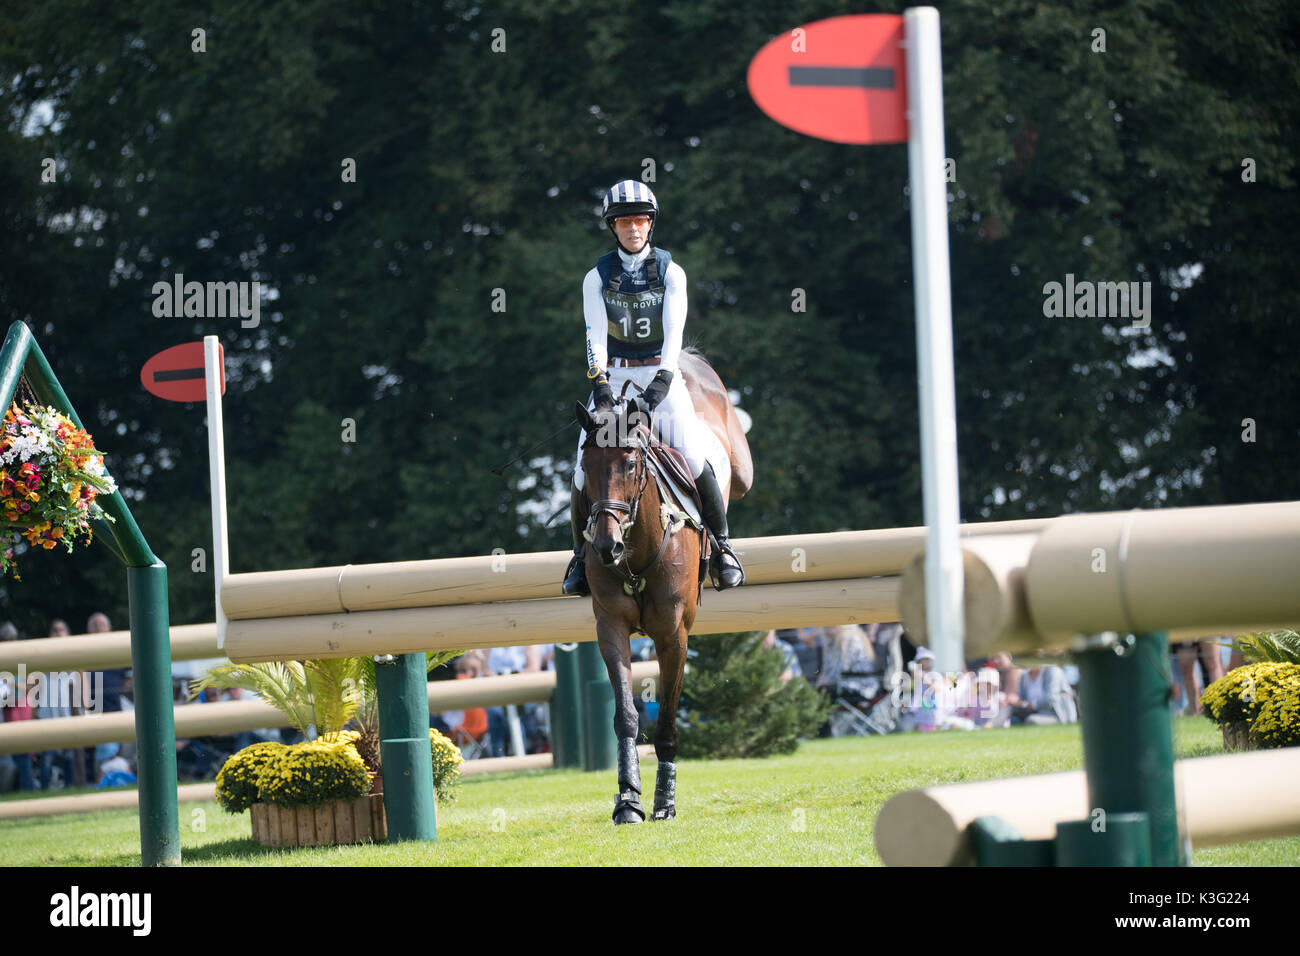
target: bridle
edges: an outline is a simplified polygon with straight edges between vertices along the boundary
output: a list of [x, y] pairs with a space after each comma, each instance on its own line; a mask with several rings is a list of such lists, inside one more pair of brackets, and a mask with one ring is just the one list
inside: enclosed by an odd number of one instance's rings
[[[636, 490], [630, 503], [615, 499], [604, 499], [594, 502], [590, 508], [588, 521], [583, 536], [588, 543], [594, 544], [592, 531], [597, 517], [602, 513], [608, 513], [618, 521], [625, 541], [636, 524], [641, 500], [650, 480], [650, 469], [647, 462], [649, 451], [645, 438], [638, 434], [633, 450], [635, 457], [635, 469], [633, 481]], [[613, 566], [623, 579], [623, 590], [634, 597], [645, 589], [649, 575], [660, 563], [672, 535], [665, 531], [658, 551], [653, 560], [639, 572], [633, 572], [627, 564], [628, 548], [624, 550]], [[619, 519], [620, 514], [628, 515], [626, 520]]]

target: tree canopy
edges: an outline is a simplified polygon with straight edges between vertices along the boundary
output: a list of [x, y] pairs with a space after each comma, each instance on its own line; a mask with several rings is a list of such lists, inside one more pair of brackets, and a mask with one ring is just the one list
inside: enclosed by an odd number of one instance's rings
[[[155, 351], [211, 333], [222, 336], [229, 366], [225, 410], [232, 571], [244, 571], [568, 547], [567, 529], [544, 525], [568, 479], [576, 438], [571, 404], [586, 393], [580, 280], [612, 242], [595, 215], [603, 189], [621, 178], [647, 179], [663, 207], [654, 238], [686, 269], [691, 297], [686, 340], [702, 348], [753, 419], [754, 490], [731, 511], [737, 536], [922, 523], [906, 148], [833, 145], [780, 128], [757, 109], [744, 86], [747, 62], [773, 36], [820, 17], [862, 12], [861, 4], [809, 2], [690, 0], [635, 7], [615, 2], [235, 0], [184, 9], [158, 0], [112, 5], [53, 0], [42, 4], [0, 3], [0, 319], [28, 321], [170, 574], [173, 621], [211, 620], [211, 561], [199, 572], [193, 549], [211, 550], [203, 407], [158, 401], [141, 388], [138, 370]], [[1097, 3], [956, 0], [942, 5], [947, 155], [952, 158], [950, 230], [963, 520], [991, 520], [1088, 510], [1297, 498], [1299, 295], [1293, 278], [1300, 9], [1282, 0]], [[41, 634], [49, 618], [106, 610], [124, 620], [126, 599], [118, 568], [95, 555], [26, 554], [23, 583], [0, 593], [9, 617]], [[258, 281], [264, 291], [260, 319], [156, 317], [152, 288], [178, 274], [203, 282]], [[1148, 329], [1114, 318], [1048, 316], [1044, 287], [1073, 281], [1150, 283]]]

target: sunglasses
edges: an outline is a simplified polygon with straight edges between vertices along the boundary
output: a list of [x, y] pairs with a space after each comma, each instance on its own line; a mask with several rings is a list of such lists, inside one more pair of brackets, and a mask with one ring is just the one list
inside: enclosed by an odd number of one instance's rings
[[615, 217], [614, 221], [615, 225], [622, 228], [626, 228], [635, 225], [639, 227], [645, 227], [650, 223], [652, 216], [644, 215], [626, 216]]

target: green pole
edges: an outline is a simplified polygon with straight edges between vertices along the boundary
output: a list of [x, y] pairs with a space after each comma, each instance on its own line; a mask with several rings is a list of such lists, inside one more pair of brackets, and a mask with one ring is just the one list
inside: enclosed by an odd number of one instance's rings
[[555, 650], [556, 685], [550, 708], [553, 759], [553, 766], [569, 768], [582, 767], [584, 763], [582, 712], [582, 687], [579, 664], [579, 644], [562, 645], [557, 643]]
[[138, 784], [142, 866], [179, 866], [181, 861], [178, 819], [176, 757], [173, 711], [166, 566], [157, 560], [151, 567], [127, 567], [129, 609], [135, 701], [134, 714], [138, 752]]
[[432, 841], [437, 839], [436, 812], [434, 802], [428, 704], [426, 654], [415, 653], [377, 658], [375, 667], [380, 728], [380, 740], [385, 806], [389, 841], [418, 840]]
[[1053, 865], [1053, 840], [1026, 840], [1018, 829], [1000, 817], [984, 816], [975, 819], [970, 826], [971, 842], [975, 864], [981, 866], [1021, 866], [1044, 867]]
[[[105, 545], [111, 537], [110, 550], [127, 565], [138, 757], [142, 865], [180, 865], [175, 744], [171, 681], [169, 619], [165, 565], [153, 554], [119, 490], [108, 496], [98, 496], [97, 505], [114, 521], [98, 521], [95, 530]], [[55, 407], [81, 428], [85, 428], [26, 323], [16, 320], [9, 328], [0, 351], [0, 391], [11, 399], [24, 373], [37, 400]]]
[[[1099, 827], [1121, 814], [1146, 814], [1151, 853], [1137, 855], [1154, 866], [1173, 866], [1186, 864], [1178, 827], [1175, 792], [1172, 720], [1169, 704], [1172, 680], [1165, 632], [1123, 637], [1116, 642], [1095, 645], [1075, 655], [1080, 674], [1080, 711], [1090, 819]], [[1113, 859], [1112, 865], [1122, 865], [1132, 857], [1126, 851]]]
[[1094, 819], [1058, 823], [1054, 846], [1054, 864], [1061, 867], [1104, 866], [1146, 867], [1151, 865], [1152, 844], [1148, 818], [1146, 813], [1108, 813], [1104, 820]]
[[586, 771], [607, 770], [616, 765], [617, 742], [613, 726], [615, 711], [613, 690], [596, 640], [579, 644], [579, 670], [582, 687], [583, 733], [584, 750], [583, 763]]

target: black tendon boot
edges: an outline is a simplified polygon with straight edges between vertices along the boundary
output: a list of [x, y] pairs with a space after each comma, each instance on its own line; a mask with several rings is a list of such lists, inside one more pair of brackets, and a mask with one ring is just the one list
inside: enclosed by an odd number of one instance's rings
[[562, 594], [584, 596], [589, 595], [590, 591], [586, 576], [585, 561], [585, 548], [586, 544], [583, 534], [585, 523], [582, 508], [583, 491], [575, 487], [571, 489], [571, 527], [574, 545], [574, 556], [569, 565], [562, 586]]
[[645, 815], [640, 799], [641, 785], [639, 762], [635, 738], [618, 738], [618, 768], [619, 794], [613, 814], [614, 824], [638, 824], [644, 821]]
[[706, 462], [704, 469], [695, 480], [700, 493], [703, 509], [703, 518], [717, 542], [719, 553], [716, 558], [719, 590], [736, 587], [744, 583], [745, 577], [744, 570], [728, 540], [728, 528], [723, 497], [712, 466]]
[[658, 761], [658, 768], [652, 820], [657, 821], [669, 819], [675, 817], [675, 794], [676, 772], [675, 763], [670, 761]]

